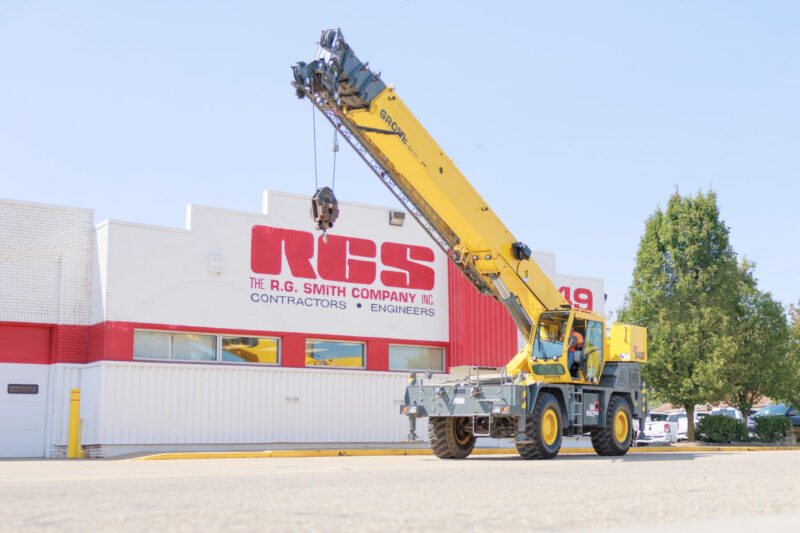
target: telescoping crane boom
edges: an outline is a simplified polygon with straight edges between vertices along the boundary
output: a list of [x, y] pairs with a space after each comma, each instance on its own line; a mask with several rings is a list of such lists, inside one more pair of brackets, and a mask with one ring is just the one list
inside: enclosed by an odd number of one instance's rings
[[[409, 417], [412, 437], [416, 418], [427, 416], [432, 449], [441, 458], [462, 458], [470, 454], [477, 436], [512, 438], [522, 456], [530, 458], [551, 458], [558, 453], [562, 436], [591, 432], [596, 452], [607, 455], [623, 455], [631, 444], [634, 423], [644, 418], [645, 400], [640, 381], [640, 364], [646, 361], [646, 331], [640, 327], [617, 324], [605, 331], [604, 316], [573, 308], [532, 258], [529, 246], [517, 240], [399, 98], [393, 86], [387, 86], [369, 66], [359, 60], [338, 29], [323, 31], [315, 59], [292, 66], [297, 97], [309, 99], [326, 117], [481, 293], [493, 296], [505, 306], [528, 344], [501, 370], [481, 380], [480, 369], [470, 370], [449, 385], [425, 386], [413, 374], [401, 411]], [[325, 229], [328, 221], [318, 221], [318, 227]]]

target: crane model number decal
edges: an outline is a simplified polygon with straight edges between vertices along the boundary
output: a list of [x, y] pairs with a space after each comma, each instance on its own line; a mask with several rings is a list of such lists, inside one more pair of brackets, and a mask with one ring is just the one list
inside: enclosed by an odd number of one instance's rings
[[407, 142], [407, 138], [404, 132], [395, 121], [393, 121], [391, 116], [382, 108], [380, 111], [380, 116], [385, 122], [390, 129], [398, 135], [404, 144], [408, 144]]

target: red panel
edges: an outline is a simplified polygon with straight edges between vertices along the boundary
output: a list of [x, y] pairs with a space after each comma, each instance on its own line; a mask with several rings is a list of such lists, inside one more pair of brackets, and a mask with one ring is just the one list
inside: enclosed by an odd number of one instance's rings
[[53, 361], [55, 363], [73, 363], [82, 364], [87, 362], [90, 334], [90, 330], [88, 326], [65, 325], [57, 325], [55, 328], [54, 343], [55, 347]]
[[112, 322], [108, 321], [90, 326], [88, 362], [103, 360], [116, 360], [129, 361], [133, 359], [133, 325], [122, 322]]
[[0, 324], [0, 362], [7, 363], [42, 364], [50, 364], [52, 326], [7, 324]]
[[503, 366], [518, 352], [517, 343], [518, 335], [516, 326], [504, 306], [489, 296], [481, 295], [454, 264], [450, 263], [448, 269], [450, 353], [448, 367], [464, 365], [489, 366]]
[[305, 336], [297, 334], [287, 334], [282, 336], [281, 357], [281, 366], [290, 367], [301, 368], [305, 367]]
[[97, 361], [106, 351], [106, 336], [105, 332], [107, 323], [104, 322], [93, 325], [89, 327], [89, 336], [88, 359], [90, 361]]
[[367, 369], [377, 371], [387, 371], [389, 368], [389, 341], [385, 339], [372, 339], [367, 342]]

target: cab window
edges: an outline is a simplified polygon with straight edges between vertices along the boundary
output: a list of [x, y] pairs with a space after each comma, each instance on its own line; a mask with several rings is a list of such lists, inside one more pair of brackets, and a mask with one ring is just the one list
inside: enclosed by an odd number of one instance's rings
[[533, 344], [532, 355], [533, 359], [551, 359], [561, 356], [564, 346], [566, 329], [569, 316], [569, 312], [552, 312], [550, 313], [543, 313], [540, 317], [539, 322]]
[[585, 344], [585, 355], [587, 362], [586, 376], [588, 381], [596, 381], [598, 377], [603, 358], [603, 325], [601, 322], [588, 320], [587, 322]]

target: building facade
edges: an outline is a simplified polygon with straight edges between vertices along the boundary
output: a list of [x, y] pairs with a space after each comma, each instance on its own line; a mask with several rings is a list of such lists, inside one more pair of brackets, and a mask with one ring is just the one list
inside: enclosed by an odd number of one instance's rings
[[[63, 456], [67, 445], [70, 388], [81, 389], [81, 441], [90, 456], [108, 456], [152, 450], [261, 449], [265, 444], [312, 442], [389, 442], [402, 440], [409, 430], [398, 410], [409, 370], [432, 370], [437, 381], [454, 365], [502, 366], [515, 354], [521, 341], [503, 306], [477, 293], [414, 220], [399, 225], [387, 208], [344, 203], [335, 228], [325, 238], [311, 228], [308, 197], [265, 191], [262, 214], [189, 205], [183, 230], [108, 220], [94, 227], [92, 210], [0, 200], [0, 457]], [[557, 274], [554, 254], [536, 252], [535, 260], [575, 305], [603, 313], [603, 280]]]

